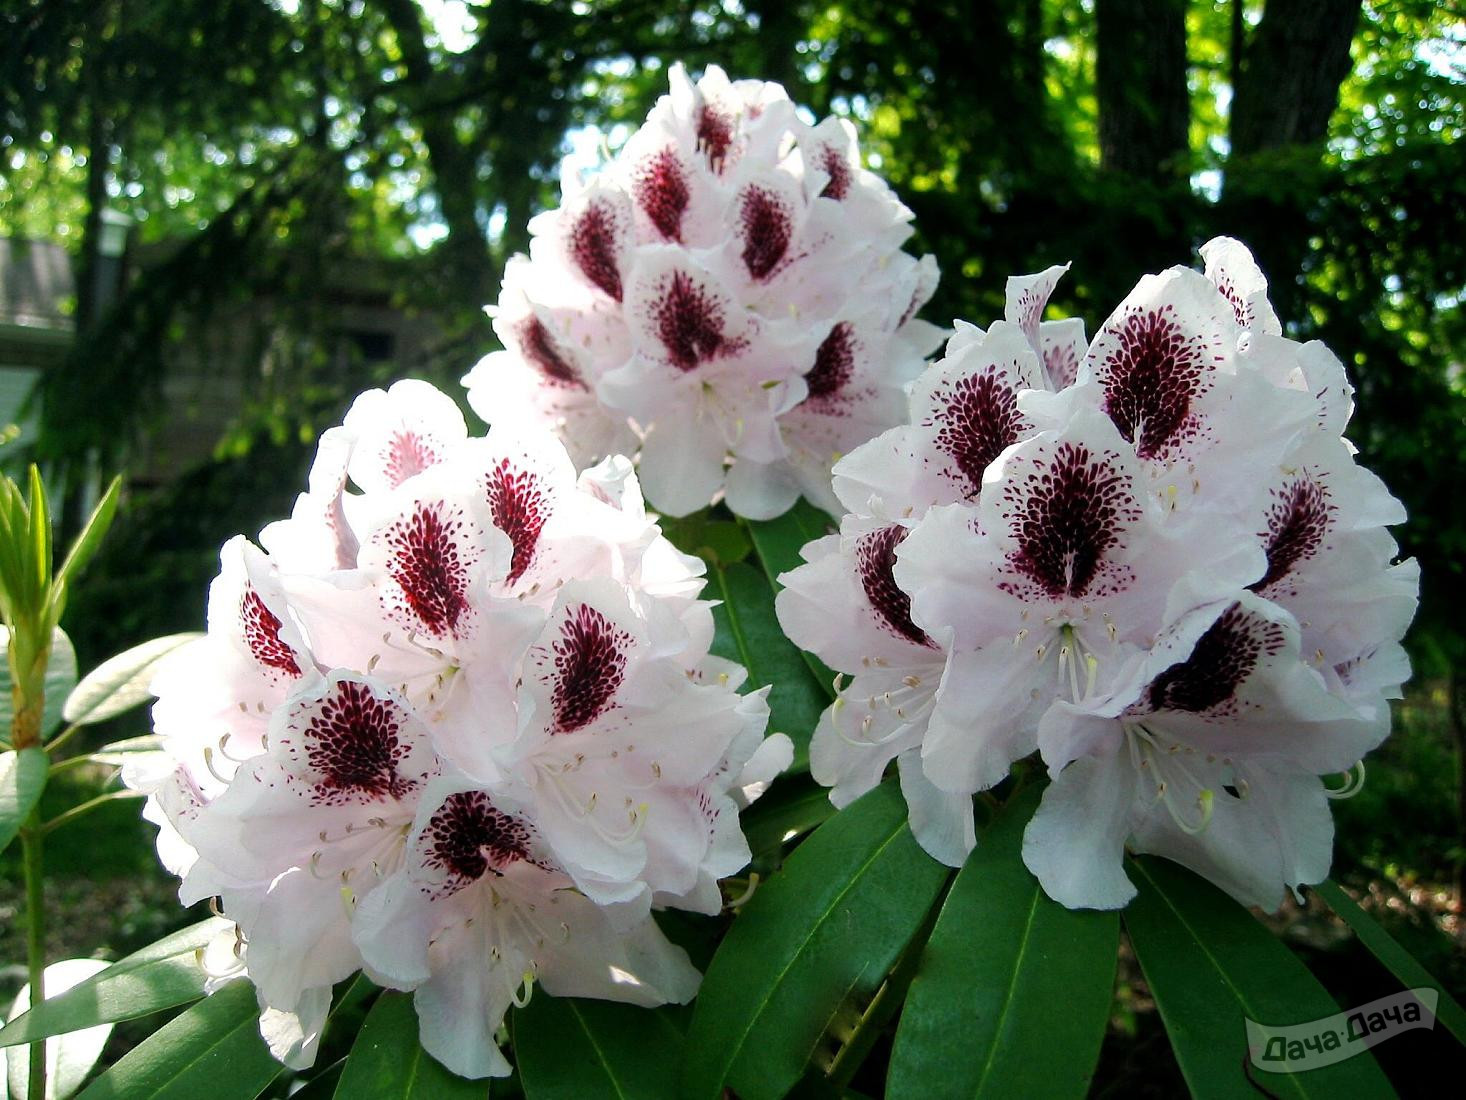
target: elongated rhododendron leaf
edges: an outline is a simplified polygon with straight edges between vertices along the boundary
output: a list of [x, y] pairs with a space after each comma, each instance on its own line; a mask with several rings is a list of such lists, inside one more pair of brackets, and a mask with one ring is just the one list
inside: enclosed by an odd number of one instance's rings
[[894, 1100], [919, 1100], [926, 1097], [1086, 1096], [1109, 1017], [1118, 950], [1119, 920], [1117, 913], [1072, 911], [1049, 899], [1022, 861], [1022, 833], [1038, 803], [1040, 791], [1029, 788], [999, 810], [949, 891], [906, 1000], [891, 1056], [886, 1095]]
[[230, 928], [227, 921], [211, 918], [168, 936], [112, 964], [104, 970], [25, 1013], [0, 1030], [0, 1047], [105, 1023], [136, 1018], [203, 997], [207, 977], [200, 963], [200, 956], [207, 945]]
[[894, 783], [882, 785], [825, 823], [789, 857], [782, 870], [760, 886], [734, 922], [707, 971], [689, 1029], [683, 1079], [685, 1096], [717, 1100], [726, 1086], [745, 1100], [771, 1100], [782, 1095], [799, 1079], [837, 1009], [849, 1000], [871, 996], [927, 915], [947, 876], [942, 867], [921, 853], [905, 823], [905, 811]]
[[709, 567], [709, 596], [723, 600], [713, 612], [717, 629], [713, 652], [741, 664], [749, 671], [749, 687], [769, 686], [770, 730], [787, 734], [795, 744], [794, 771], [806, 768], [808, 740], [831, 694], [816, 680], [798, 650], [781, 631], [774, 609], [774, 593], [765, 577], [755, 567], [743, 562], [724, 567]]
[[157, 1031], [103, 1072], [79, 1095], [82, 1100], [214, 1100], [252, 1100], [285, 1069], [271, 1056], [257, 1029], [260, 1012], [252, 984], [237, 980], [201, 1001]]
[[1201, 1100], [1256, 1097], [1259, 1093], [1250, 1076], [1279, 1097], [1393, 1097], [1393, 1090], [1368, 1049], [1343, 1062], [1294, 1074], [1263, 1074], [1249, 1065], [1245, 1018], [1270, 1026], [1303, 1023], [1338, 1014], [1340, 1007], [1297, 957], [1247, 911], [1204, 880], [1170, 862], [1154, 857], [1139, 857], [1128, 864], [1140, 893], [1124, 913], [1125, 927], [1191, 1092]]
[[1330, 878], [1313, 889], [1354, 931], [1363, 945], [1408, 988], [1432, 987], [1439, 991], [1439, 1000], [1435, 1012], [1436, 1019], [1460, 1041], [1466, 1044], [1466, 1010], [1442, 987], [1442, 983], [1433, 976], [1336, 882]]
[[606, 1097], [621, 1100], [678, 1100], [677, 1077], [685, 1040], [669, 1009], [644, 1010], [602, 1001], [551, 997], [541, 993], [534, 996], [526, 1008], [514, 1012], [513, 1035], [518, 1069], [526, 1100], [579, 1100], [586, 1097]]
[[455, 1076], [426, 1054], [419, 1040], [411, 995], [388, 991], [381, 994], [371, 1008], [352, 1046], [334, 1093], [342, 1100], [368, 1096], [382, 1100], [483, 1100], [486, 1094], [485, 1085]]

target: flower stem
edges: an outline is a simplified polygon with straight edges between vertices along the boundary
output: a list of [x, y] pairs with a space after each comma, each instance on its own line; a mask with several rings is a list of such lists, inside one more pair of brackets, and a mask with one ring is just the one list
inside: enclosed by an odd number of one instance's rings
[[[35, 1007], [44, 1001], [45, 947], [45, 914], [43, 890], [43, 838], [45, 830], [41, 823], [39, 805], [36, 805], [20, 832], [26, 900], [27, 944], [31, 1007]], [[30, 1045], [28, 1096], [42, 1099], [45, 1095], [46, 1073], [45, 1039], [39, 1039]]]

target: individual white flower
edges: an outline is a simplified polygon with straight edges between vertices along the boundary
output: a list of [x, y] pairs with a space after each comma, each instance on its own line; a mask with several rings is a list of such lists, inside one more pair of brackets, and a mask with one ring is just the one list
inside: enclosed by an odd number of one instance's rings
[[1320, 881], [1329, 873], [1333, 829], [1322, 775], [1347, 771], [1388, 732], [1388, 710], [1363, 711], [1329, 689], [1323, 677], [1300, 658], [1298, 626], [1285, 610], [1245, 592], [1234, 601], [1211, 604], [1180, 619], [1159, 641], [1131, 685], [1107, 698], [1058, 704], [1045, 715], [1039, 738], [1055, 778], [1025, 835], [1024, 858], [1051, 897], [1073, 907], [1118, 908], [1136, 892], [1121, 867], [1124, 848], [1164, 855], [1201, 873], [1244, 903], [1274, 910], [1285, 888]]
[[[383, 685], [349, 672], [337, 672], [295, 693], [273, 714], [268, 749], [244, 762], [225, 791], [201, 807], [186, 833], [204, 858], [242, 883], [220, 889], [224, 910], [234, 918], [250, 947], [246, 969], [266, 1005], [291, 1014], [324, 991], [359, 969], [360, 959], [351, 938], [351, 908], [401, 864], [403, 841], [424, 785], [440, 771], [426, 726], [405, 701]], [[217, 892], [212, 881], [200, 891], [189, 879], [182, 893], [187, 903]]]
[[356, 935], [370, 974], [390, 986], [414, 989], [424, 1048], [452, 1071], [468, 1077], [503, 1076], [511, 1071], [493, 1037], [510, 1004], [523, 1003], [537, 981], [552, 995], [588, 996], [646, 1005], [686, 1001], [694, 994], [700, 977], [682, 950], [668, 942], [645, 911], [624, 924], [577, 890], [525, 810], [507, 797], [445, 777], [428, 787], [418, 819], [408, 837], [404, 866], [356, 908]]
[[639, 442], [641, 479], [651, 503], [663, 513], [683, 515], [724, 495], [732, 510], [755, 519], [781, 514], [802, 494], [829, 508], [829, 467], [838, 457], [900, 419], [900, 391], [936, 343], [938, 331], [913, 316], [936, 289], [936, 264], [899, 251], [910, 234], [910, 213], [878, 178], [861, 168], [852, 127], [832, 119], [812, 128], [799, 120], [781, 87], [753, 81], [731, 82], [714, 66], [695, 84], [679, 64], [670, 73], [671, 87], [617, 157], [590, 181], [566, 179], [560, 208], [534, 218], [530, 254], [509, 263], [494, 326], [506, 350], [487, 357], [465, 379], [473, 406], [490, 421], [533, 420], [559, 431], [580, 467]]
[[[1041, 317], [1062, 267], [1009, 279], [1006, 318], [985, 331], [960, 322], [943, 358], [912, 386], [909, 423], [889, 430], [835, 465], [834, 489], [848, 510], [841, 533], [804, 548], [808, 564], [786, 575], [780, 617], [793, 639], [855, 678], [823, 717], [811, 747], [812, 770], [837, 803], [873, 785], [896, 756], [916, 838], [937, 858], [959, 864], [972, 846], [970, 795], [1002, 782], [1014, 762], [1038, 749], [1054, 780], [1028, 832], [1024, 856], [1050, 895], [1070, 906], [1119, 907], [1134, 893], [1121, 868], [1126, 847], [1183, 861], [1247, 903], [1275, 906], [1285, 889], [1326, 875], [1332, 831], [1323, 776], [1348, 771], [1389, 732], [1389, 705], [1410, 671], [1400, 641], [1417, 605], [1416, 563], [1392, 564], [1398, 548], [1386, 529], [1405, 513], [1341, 435], [1353, 406], [1341, 365], [1324, 347], [1285, 339], [1255, 264], [1238, 242], [1220, 239], [1205, 246], [1206, 276], [1179, 268], [1144, 278], [1085, 346], [1082, 322]], [[861, 550], [885, 531], [892, 557], [876, 596], [860, 597]], [[868, 625], [880, 605], [897, 609], [901, 654], [874, 650]], [[853, 734], [842, 718], [853, 711], [875, 736]], [[854, 622], [829, 616], [829, 606], [858, 609]], [[911, 721], [891, 722], [886, 702]]]
[[295, 1066], [313, 1059], [335, 984], [364, 966], [382, 983], [417, 989], [424, 1045], [458, 1072], [477, 1076], [508, 1071], [493, 1039], [507, 1002], [528, 975], [541, 974], [549, 991], [653, 1004], [690, 998], [699, 976], [651, 923], [654, 906], [716, 912], [723, 904], [718, 882], [750, 860], [737, 814], [793, 757], [787, 736], [766, 737], [767, 690], [738, 695], [743, 669], [709, 655], [714, 629], [700, 562], [672, 548], [646, 511], [630, 461], [617, 455], [580, 474], [553, 436], [502, 425], [471, 439], [453, 402], [420, 382], [362, 394], [340, 426], [324, 433], [309, 485], [289, 518], [265, 529], [270, 555], [239, 537], [224, 547], [205, 638], [171, 655], [154, 682], [161, 752], [128, 770], [127, 783], [149, 793], [148, 819], [160, 822], [159, 850], [189, 902], [216, 896], [239, 931], [229, 975], [240, 969], [256, 984], [269, 1049]]

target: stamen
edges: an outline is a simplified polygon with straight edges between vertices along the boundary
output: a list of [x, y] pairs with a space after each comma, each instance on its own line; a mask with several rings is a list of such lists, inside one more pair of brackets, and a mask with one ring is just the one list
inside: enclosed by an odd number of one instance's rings
[[1330, 800], [1344, 800], [1354, 797], [1363, 789], [1365, 781], [1365, 765], [1361, 759], [1347, 773], [1343, 773], [1346, 777], [1346, 781], [1343, 787], [1336, 789], [1329, 788], [1325, 784], [1324, 793]]

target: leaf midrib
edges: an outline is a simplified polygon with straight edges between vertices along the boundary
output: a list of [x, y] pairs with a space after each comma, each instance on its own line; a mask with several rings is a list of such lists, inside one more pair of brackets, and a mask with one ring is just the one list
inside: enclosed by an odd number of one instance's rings
[[741, 658], [741, 662], [751, 678], [755, 679], [751, 653], [741, 625], [741, 621], [727, 584], [726, 571], [723, 567], [719, 566], [714, 569], [722, 599], [722, 604], [728, 619], [730, 630]]
[[606, 1055], [592, 1033], [588, 1024], [573, 999], [567, 999], [566, 1004], [589, 1043], [603, 1072], [620, 1100], [627, 1100], [628, 1095], [622, 1087]]
[[834, 912], [841, 902], [854, 888], [871, 866], [897, 838], [906, 823], [904, 819], [897, 823], [878, 847], [848, 880], [846, 884], [824, 909], [800, 942], [757, 1003], [755, 1011], [749, 1016], [747, 1025], [730, 1048], [730, 1055], [723, 1064], [717, 1082], [723, 1084], [742, 1051], [748, 1037], [777, 990], [818, 931]]
[[[175, 1084], [186, 1074], [219, 1048], [233, 1039], [240, 1030], [256, 1023], [258, 1019], [258, 1011], [238, 1021], [214, 1041], [203, 1048], [192, 1058], [180, 1066], [175, 1073], [159, 1083], [159, 1087], [153, 1089], [151, 1095], [156, 1096]], [[85, 1100], [86, 1096], [91, 1094], [95, 1086], [90, 1086], [78, 1100]], [[129, 1094], [119, 1091], [113, 1095], [125, 1096]], [[126, 1085], [126, 1081], [118, 1084]]]
[[987, 1056], [977, 1080], [973, 1095], [981, 1097], [985, 1088], [985, 1083], [992, 1069], [1005, 1023], [1010, 1011], [1031, 938], [1034, 923], [1039, 906], [1039, 892], [1036, 881], [1031, 893], [1029, 909], [1018, 951], [1015, 956], [1006, 994], [988, 1048]]
[[[1189, 934], [1215, 972], [1219, 975], [1245, 1013], [1255, 1018], [1261, 1014], [1253, 1005], [1251, 1001], [1232, 980], [1229, 974], [1213, 953], [1204, 939], [1182, 911], [1172, 901], [1169, 895], [1143, 864], [1137, 861], [1134, 865], [1142, 876], [1146, 878], [1166, 906], [1176, 917]], [[1276, 1075], [1282, 1078], [1298, 1096], [1306, 1098], [1312, 1095], [1294, 1074]]]

